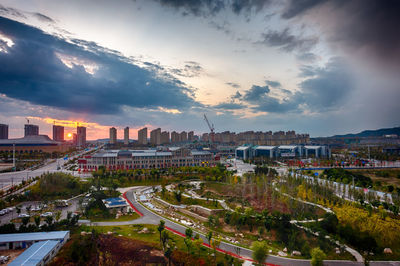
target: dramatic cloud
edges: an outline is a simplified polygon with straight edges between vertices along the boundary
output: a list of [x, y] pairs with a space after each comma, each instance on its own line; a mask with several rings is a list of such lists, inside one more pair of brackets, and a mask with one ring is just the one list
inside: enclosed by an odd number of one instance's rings
[[266, 84], [274, 88], [278, 88], [281, 87], [281, 83], [277, 81], [268, 80], [264, 81], [266, 82]]
[[243, 96], [243, 100], [244, 100], [251, 103], [256, 103], [262, 101], [262, 98], [267, 95], [270, 91], [269, 87], [267, 86], [263, 86], [253, 85], [250, 90], [245, 91], [245, 93]]
[[260, 43], [270, 47], [276, 47], [286, 52], [290, 52], [294, 50], [302, 52], [306, 52], [312, 49], [318, 42], [318, 38], [314, 37], [309, 37], [307, 38], [295, 36], [291, 34], [289, 28], [286, 28], [282, 31], [273, 31], [271, 30], [266, 33], [262, 33], [262, 39], [256, 43]]
[[328, 35], [328, 41], [333, 44], [340, 47], [349, 54], [356, 53], [362, 53], [362, 57], [374, 63], [374, 60], [379, 60], [392, 66], [400, 67], [400, 36], [399, 32], [400, 18], [400, 1], [394, 0], [339, 0], [335, 1], [317, 0], [308, 0], [304, 1], [290, 0], [282, 17], [287, 19], [298, 18], [304, 18], [303, 22], [313, 25], [319, 25], [324, 33]]
[[204, 70], [199, 63], [192, 61], [187, 61], [182, 69], [172, 69], [171, 72], [179, 76], [186, 77], [197, 77], [201, 75], [204, 71]]
[[221, 103], [217, 105], [213, 106], [214, 108], [219, 109], [231, 110], [242, 109], [245, 107], [241, 104], [239, 103], [229, 102], [227, 103]]
[[344, 61], [338, 58], [335, 58], [330, 60], [326, 66], [322, 68], [314, 68], [308, 73], [311, 77], [301, 82], [299, 86], [302, 90], [293, 97], [299, 102], [307, 104], [308, 108], [315, 111], [322, 111], [334, 109], [339, 109], [346, 101], [347, 97], [352, 90], [354, 90], [354, 84], [350, 72], [350, 70]]
[[11, 15], [17, 17], [25, 18], [25, 15], [20, 11], [14, 8], [6, 7], [0, 4], [0, 15]]
[[[240, 87], [240, 85], [236, 83], [231, 82], [227, 82], [226, 84], [236, 89], [239, 89]], [[237, 93], [239, 93], [238, 91]]]
[[[244, 91], [243, 95], [238, 92], [230, 98], [233, 100], [238, 100], [242, 102], [239, 104], [233, 102], [229, 103], [219, 104], [218, 108], [229, 110], [236, 106], [237, 108], [251, 105], [251, 109], [257, 111], [273, 113], [285, 113], [295, 111], [301, 112], [308, 110], [314, 112], [325, 112], [341, 108], [346, 102], [347, 97], [355, 88], [349, 69], [343, 59], [337, 58], [333, 58], [323, 67], [303, 66], [303, 72], [299, 75], [305, 78], [299, 85], [299, 91], [293, 93], [283, 88], [279, 81], [265, 80], [266, 86], [253, 85], [249, 90]], [[282, 99], [272, 96], [270, 87], [277, 91], [284, 93], [286, 97]]]
[[273, 2], [270, 0], [155, 0], [165, 6], [169, 7], [174, 8], [183, 12], [182, 14], [186, 15], [190, 14], [196, 16], [204, 16], [202, 17], [214, 16], [224, 10], [230, 10], [237, 15], [244, 14], [248, 16], [253, 12], [258, 13]]
[[38, 12], [32, 14], [34, 15], [34, 16], [40, 20], [44, 22], [53, 23], [55, 23], [55, 21], [51, 18], [47, 16], [40, 13], [36, 13]]
[[[301, 14], [302, 14], [308, 10], [317, 6], [325, 2], [327, 2], [327, 0], [289, 0], [285, 10], [284, 11], [281, 15], [283, 18], [288, 19], [292, 18]], [[342, 0], [337, 0], [340, 1]]]
[[[12, 40], [14, 44], [6, 47], [5, 51], [0, 52], [0, 92], [12, 98], [23, 100], [36, 104], [56, 107], [76, 112], [117, 114], [125, 106], [140, 108], [186, 109], [197, 104], [188, 94], [192, 93], [179, 81], [172, 78], [160, 77], [156, 72], [139, 67], [123, 56], [98, 46], [94, 43], [76, 40], [66, 41], [47, 34], [40, 30], [5, 18], [0, 17], [0, 34], [6, 36]], [[200, 70], [193, 62], [188, 64], [190, 70]]]

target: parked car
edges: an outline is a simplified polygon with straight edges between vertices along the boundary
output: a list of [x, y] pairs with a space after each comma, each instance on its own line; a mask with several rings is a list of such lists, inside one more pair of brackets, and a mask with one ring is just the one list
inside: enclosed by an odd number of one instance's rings
[[7, 213], [3, 210], [0, 211], [0, 216], [2, 216], [6, 214]]
[[53, 216], [53, 213], [51, 212], [46, 212], [42, 214], [39, 216], [44, 217]]
[[30, 217], [30, 215], [26, 214], [22, 213], [24, 214], [21, 214], [17, 217], [19, 218]]

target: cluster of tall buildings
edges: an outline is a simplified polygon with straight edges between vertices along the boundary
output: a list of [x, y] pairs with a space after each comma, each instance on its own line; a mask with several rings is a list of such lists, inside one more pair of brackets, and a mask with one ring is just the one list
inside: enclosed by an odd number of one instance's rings
[[212, 142], [219, 143], [239, 145], [247, 144], [258, 145], [272, 145], [270, 146], [278, 145], [301, 144], [305, 144], [309, 143], [310, 139], [309, 134], [298, 134], [294, 131], [288, 131], [286, 132], [282, 131], [274, 132], [270, 131], [266, 132], [256, 131], [249, 131], [238, 133], [227, 131], [219, 133], [214, 133], [213, 140], [211, 134], [205, 132], [202, 136], [202, 141], [207, 142], [214, 141]]
[[[148, 128], [146, 127], [138, 130], [138, 145], [149, 145], [147, 144], [155, 145], [160, 145], [174, 143], [178, 143], [190, 141], [195, 141], [195, 136], [193, 131], [188, 132], [184, 131], [179, 133], [174, 131], [171, 133], [167, 131], [162, 131], [161, 128], [157, 128], [151, 131], [150, 132], [150, 139], [148, 139]], [[113, 145], [117, 143], [117, 129], [113, 127], [110, 130], [109, 139], [109, 143]], [[129, 144], [129, 127], [124, 128], [124, 144], [127, 145]]]
[[[73, 139], [72, 140], [73, 144], [81, 147], [86, 145], [86, 127], [83, 127], [77, 126], [77, 132], [72, 134]], [[53, 125], [53, 132], [52, 130], [53, 136], [52, 140], [59, 142], [63, 142], [65, 141], [64, 128], [63, 126], [55, 125]], [[24, 127], [24, 138], [28, 137], [29, 136], [39, 136], [39, 127], [38, 125], [30, 124], [25, 124]], [[0, 124], [0, 139], [8, 139], [9, 133], [9, 126], [5, 124]]]

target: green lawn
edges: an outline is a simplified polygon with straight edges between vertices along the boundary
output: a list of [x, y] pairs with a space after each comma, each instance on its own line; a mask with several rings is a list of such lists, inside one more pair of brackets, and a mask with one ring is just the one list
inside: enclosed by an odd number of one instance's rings
[[170, 192], [165, 192], [164, 197], [161, 193], [157, 193], [158, 196], [162, 199], [166, 201], [171, 204], [178, 205], [182, 204], [185, 205], [197, 205], [205, 207], [211, 209], [223, 209], [219, 202], [215, 201], [211, 200], [213, 199], [205, 200], [195, 199], [182, 196], [180, 202], [178, 202], [174, 194]]

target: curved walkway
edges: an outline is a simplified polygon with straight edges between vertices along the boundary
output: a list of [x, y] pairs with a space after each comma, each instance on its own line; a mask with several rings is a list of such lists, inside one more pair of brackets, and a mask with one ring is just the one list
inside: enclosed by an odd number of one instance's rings
[[[149, 210], [136, 201], [134, 191], [138, 189], [142, 189], [145, 187], [135, 187], [123, 193], [123, 196], [134, 210], [142, 217], [134, 220], [122, 222], [104, 222], [90, 223], [94, 226], [111, 226], [135, 224], [159, 224], [160, 220], [164, 220], [166, 229], [185, 238], [185, 231], [188, 227], [176, 223], [154, 212]], [[248, 261], [252, 261], [252, 251], [246, 248], [237, 246], [229, 243], [221, 241], [221, 243], [217, 251]], [[294, 259], [276, 256], [274, 255], [269, 255], [264, 265], [281, 265], [285, 266], [294, 265], [299, 266], [310, 265], [310, 260], [300, 259]], [[334, 266], [339, 265], [364, 265], [364, 263], [352, 261], [338, 260], [325, 260], [324, 265]], [[400, 265], [400, 262], [386, 261], [377, 261], [373, 262], [370, 262], [370, 265]], [[193, 229], [194, 234], [198, 234], [203, 240], [203, 245], [209, 248], [208, 241], [205, 236], [205, 235]]]

